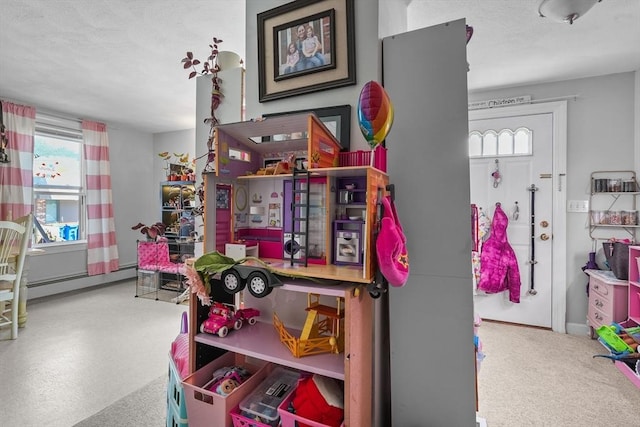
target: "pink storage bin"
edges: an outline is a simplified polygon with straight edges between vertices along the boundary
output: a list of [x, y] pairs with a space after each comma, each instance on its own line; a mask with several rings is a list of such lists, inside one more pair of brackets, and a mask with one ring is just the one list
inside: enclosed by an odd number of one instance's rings
[[252, 419], [250, 419], [242, 415], [239, 406], [235, 406], [230, 412], [229, 414], [231, 417], [233, 423], [233, 427], [271, 427], [270, 425], [262, 423]]
[[[232, 420], [229, 414], [232, 408], [238, 406], [239, 402], [254, 390], [266, 377], [269, 367], [268, 363], [261, 366], [250, 364], [244, 355], [228, 352], [206, 365], [187, 377], [182, 381], [187, 406], [188, 422], [190, 427], [232, 427]], [[212, 379], [214, 371], [222, 367], [235, 365], [242, 366], [253, 375], [227, 396], [223, 396], [203, 388]]]
[[[310, 420], [292, 413], [287, 410], [291, 401], [294, 397], [295, 393], [295, 389], [282, 403], [278, 408], [278, 412], [280, 416], [281, 422], [281, 427], [297, 427], [296, 422], [302, 423], [309, 426], [314, 427], [329, 427], [325, 424], [324, 424]], [[247, 427], [243, 425], [237, 426], [234, 423], [234, 427]], [[344, 420], [343, 422], [340, 427], [344, 427]]]

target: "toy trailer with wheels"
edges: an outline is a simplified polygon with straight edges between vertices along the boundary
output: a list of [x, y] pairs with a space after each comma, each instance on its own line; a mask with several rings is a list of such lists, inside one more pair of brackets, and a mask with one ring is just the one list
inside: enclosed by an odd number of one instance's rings
[[254, 325], [257, 321], [256, 317], [260, 315], [260, 311], [252, 308], [240, 309], [236, 309], [233, 305], [217, 302], [213, 302], [208, 314], [208, 318], [201, 323], [200, 332], [205, 333], [216, 334], [222, 338], [226, 336], [230, 329], [240, 330], [245, 321], [250, 325]]
[[240, 264], [236, 264], [221, 273], [221, 280], [224, 289], [227, 293], [234, 294], [242, 290], [247, 287], [249, 291], [254, 297], [259, 298], [265, 297], [271, 293], [273, 287], [283, 285], [280, 279], [274, 274], [265, 268]]

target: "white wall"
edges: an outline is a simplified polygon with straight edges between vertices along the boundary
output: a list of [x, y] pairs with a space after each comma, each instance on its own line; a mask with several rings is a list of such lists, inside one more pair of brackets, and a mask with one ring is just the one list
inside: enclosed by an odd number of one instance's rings
[[[567, 170], [567, 200], [589, 200], [590, 172], [598, 170], [633, 170], [636, 165], [638, 154], [634, 149], [635, 141], [634, 129], [640, 119], [634, 114], [636, 87], [635, 72], [618, 74], [490, 91], [470, 93], [469, 102], [488, 99], [530, 94], [534, 100], [576, 95], [577, 97], [568, 101]], [[586, 262], [592, 245], [587, 226], [588, 222], [587, 213], [567, 213], [567, 309], [566, 313], [567, 329], [568, 333], [586, 333], [587, 296], [585, 290], [588, 278], [580, 269]]]

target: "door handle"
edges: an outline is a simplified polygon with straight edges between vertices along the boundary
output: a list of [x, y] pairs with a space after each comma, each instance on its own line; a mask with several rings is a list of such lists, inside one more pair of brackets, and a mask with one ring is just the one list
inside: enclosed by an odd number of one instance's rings
[[545, 241], [549, 240], [550, 236], [545, 233], [544, 233], [540, 235], [540, 239], [544, 241]]

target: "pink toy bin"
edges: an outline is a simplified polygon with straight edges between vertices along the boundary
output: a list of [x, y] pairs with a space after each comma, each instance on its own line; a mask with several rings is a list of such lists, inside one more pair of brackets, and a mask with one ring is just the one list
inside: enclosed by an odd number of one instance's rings
[[[230, 352], [228, 352], [186, 377], [182, 382], [185, 393], [185, 398], [187, 405], [188, 421], [189, 427], [209, 427], [213, 426], [232, 427], [232, 421], [229, 413], [233, 407], [238, 406], [239, 402], [256, 388], [266, 376], [269, 368], [269, 364], [255, 365], [261, 362], [253, 359], [249, 360], [246, 356]], [[242, 366], [253, 375], [227, 396], [223, 396], [203, 388], [212, 378], [214, 371], [225, 366]]]
[[233, 427], [272, 427], [268, 424], [265, 424], [248, 418], [242, 415], [239, 406], [235, 406], [230, 412], [230, 415], [233, 423]]
[[[282, 403], [278, 408], [278, 412], [282, 423], [280, 427], [297, 427], [298, 424], [301, 423], [311, 427], [329, 427], [328, 425], [324, 424], [314, 421], [308, 419], [297, 415], [292, 413], [287, 410], [292, 399], [294, 398], [295, 392], [289, 395]], [[344, 422], [341, 425], [341, 427], [345, 427]]]
[[279, 366], [276, 366], [269, 374], [265, 380], [247, 396], [230, 413], [234, 427], [278, 427], [280, 424], [280, 418], [278, 410], [278, 406], [293, 392], [300, 376], [299, 372]]

